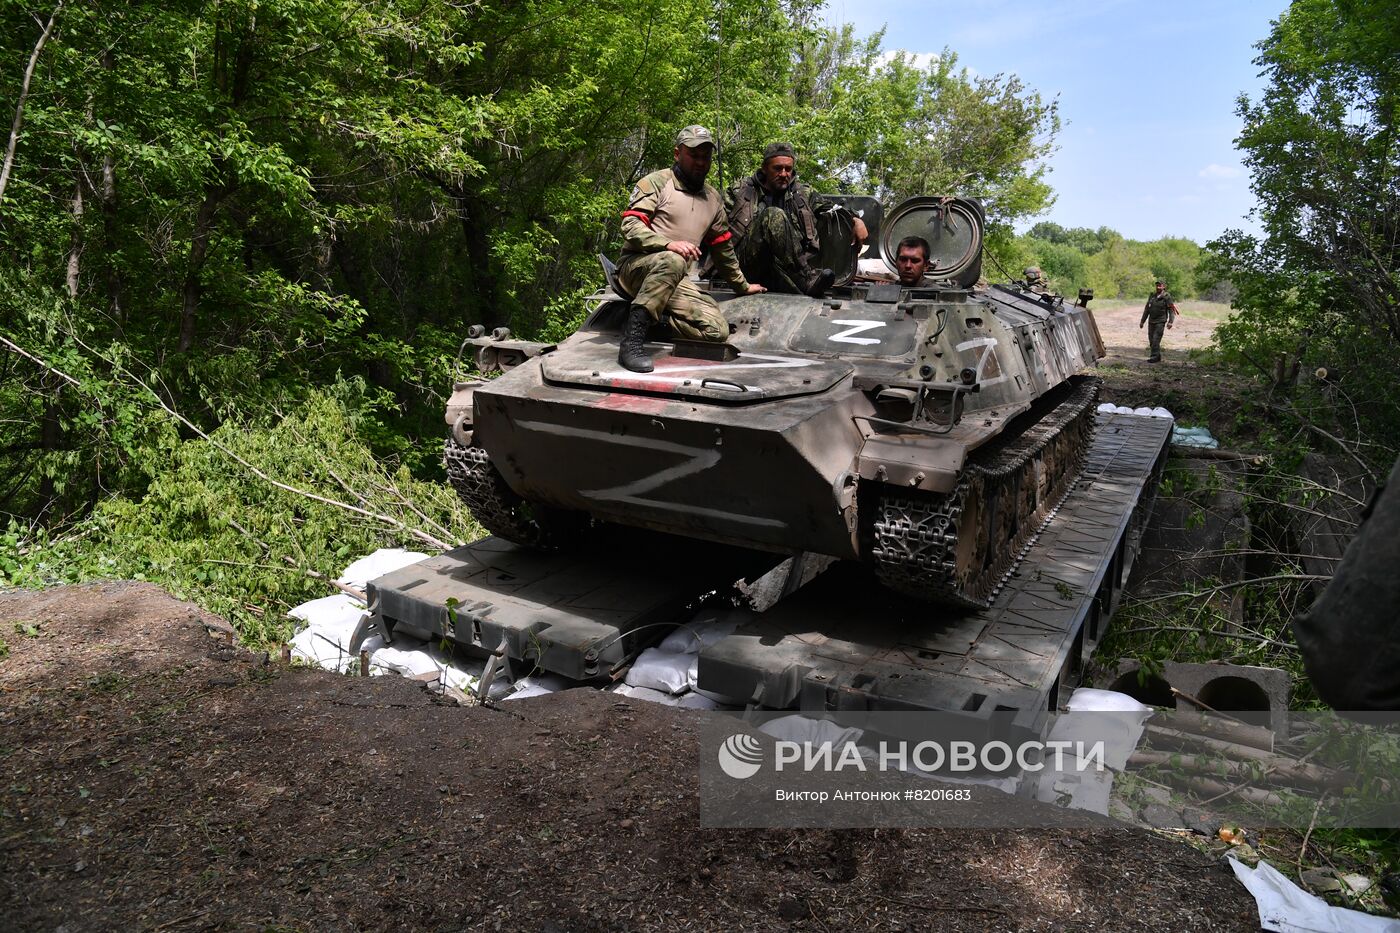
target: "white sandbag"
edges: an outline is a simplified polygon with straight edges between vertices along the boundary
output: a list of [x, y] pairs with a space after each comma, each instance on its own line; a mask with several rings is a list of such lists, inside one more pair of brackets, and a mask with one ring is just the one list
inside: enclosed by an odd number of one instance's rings
[[1072, 712], [1140, 712], [1150, 714], [1155, 711], [1127, 694], [1106, 690], [1082, 687], [1075, 689], [1067, 703], [1067, 708]]
[[743, 622], [754, 615], [746, 610], [723, 610], [717, 612], [703, 613], [690, 622], [680, 625], [659, 643], [658, 648], [663, 651], [675, 653], [698, 653], [702, 647], [710, 647], [733, 633]]
[[1094, 769], [1059, 771], [1048, 768], [1035, 776], [1035, 799], [1057, 806], [1107, 815], [1115, 776], [1114, 771]]
[[346, 594], [336, 594], [305, 602], [289, 610], [287, 614], [293, 618], [305, 621], [310, 625], [326, 629], [339, 629], [348, 626], [352, 631], [365, 609], [365, 604]]
[[289, 643], [291, 654], [294, 659], [328, 670], [344, 671], [351, 659], [346, 647], [349, 637], [348, 632], [341, 638], [334, 632], [327, 632], [315, 627], [308, 627], [294, 636]]
[[573, 685], [570, 681], [558, 675], [550, 674], [541, 674], [523, 677], [515, 682], [516, 689], [502, 700], [503, 702], [547, 694], [560, 691]]
[[351, 563], [337, 580], [340, 584], [352, 587], [363, 591], [369, 581], [427, 558], [426, 554], [409, 551], [399, 548], [388, 548], [378, 550]]
[[1119, 414], [1133, 414], [1135, 413], [1134, 409], [1127, 406], [1120, 406], [1115, 407], [1115, 412]]
[[1231, 856], [1227, 856], [1237, 879], [1246, 887], [1256, 900], [1261, 929], [1275, 933], [1393, 933], [1400, 933], [1400, 921], [1331, 905], [1321, 898], [1303, 890], [1262, 859], [1253, 870]]
[[698, 672], [698, 655], [664, 651], [651, 647], [641, 653], [627, 673], [626, 684], [636, 687], [646, 687], [673, 695], [684, 692], [694, 686]]
[[1134, 409], [1132, 413], [1139, 416], [1148, 417], [1152, 416], [1153, 408], [1146, 406], [1141, 406]]
[[726, 707], [722, 704], [717, 702], [709, 697], [693, 691], [685, 694], [676, 701], [676, 705], [681, 708], [703, 710], [717, 710]]
[[290, 617], [307, 622], [306, 626], [291, 639], [289, 645], [293, 658], [330, 670], [343, 671], [350, 664], [349, 644], [354, 631], [365, 611], [364, 605], [346, 594], [336, 594], [299, 604], [287, 613]]
[[769, 721], [758, 727], [760, 731], [782, 741], [789, 741], [818, 747], [830, 743], [838, 756], [844, 744], [858, 742], [863, 734], [863, 730], [851, 727], [841, 727], [828, 720], [811, 718], [798, 715], [791, 715]]
[[426, 643], [400, 635], [391, 646], [378, 647], [370, 653], [369, 671], [372, 677], [393, 674], [413, 679], [430, 673], [435, 675], [438, 682], [468, 693], [476, 691], [482, 666], [479, 662], [462, 661], [443, 651], [434, 644]]
[[1151, 416], [1158, 418], [1173, 419], [1174, 416], [1168, 409], [1158, 406], [1151, 409]]
[[370, 675], [396, 674], [403, 677], [412, 678], [429, 673], [438, 674], [441, 669], [439, 665], [424, 649], [424, 644], [415, 639], [397, 638], [395, 645], [382, 647], [370, 654]]
[[643, 687], [621, 684], [612, 692], [642, 701], [655, 703], [668, 706], [676, 706], [680, 704], [680, 698], [664, 692], [647, 687]]
[[1110, 402], [1103, 402], [1098, 405], [1096, 410], [1100, 413], [1116, 413], [1116, 406]]

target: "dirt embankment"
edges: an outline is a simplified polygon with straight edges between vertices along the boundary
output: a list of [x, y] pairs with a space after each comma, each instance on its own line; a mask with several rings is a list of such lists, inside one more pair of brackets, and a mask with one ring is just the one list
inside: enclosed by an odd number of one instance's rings
[[1225, 868], [1183, 845], [1133, 829], [1106, 831], [710, 831], [698, 829], [696, 715], [583, 689], [491, 709], [447, 707], [408, 680], [363, 680], [279, 666], [206, 635], [223, 624], [145, 584], [115, 584], [0, 594], [0, 629], [11, 650], [0, 663], [0, 917], [14, 930], [553, 930], [1115, 930], [1256, 929], [1253, 902]]

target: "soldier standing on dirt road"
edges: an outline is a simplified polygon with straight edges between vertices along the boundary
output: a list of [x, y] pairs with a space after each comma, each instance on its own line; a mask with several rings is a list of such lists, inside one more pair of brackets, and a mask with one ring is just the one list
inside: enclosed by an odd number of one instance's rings
[[689, 275], [702, 253], [701, 243], [711, 252], [717, 268], [740, 295], [767, 291], [763, 286], [748, 283], [735, 255], [720, 193], [705, 183], [716, 147], [709, 129], [694, 124], [681, 130], [675, 141], [673, 167], [648, 174], [634, 187], [622, 224], [625, 246], [616, 272], [620, 284], [634, 296], [623, 330], [618, 359], [620, 364], [633, 372], [652, 372], [653, 363], [643, 347], [651, 324], [664, 321], [675, 335], [691, 340], [725, 341], [730, 328], [716, 301], [690, 281]]
[[1140, 323], [1140, 329], [1146, 324], [1148, 328], [1150, 355], [1147, 362], [1161, 362], [1161, 343], [1165, 329], [1172, 328], [1174, 319], [1180, 314], [1170, 294], [1165, 290], [1165, 283], [1160, 279], [1155, 282], [1155, 292], [1147, 300]]

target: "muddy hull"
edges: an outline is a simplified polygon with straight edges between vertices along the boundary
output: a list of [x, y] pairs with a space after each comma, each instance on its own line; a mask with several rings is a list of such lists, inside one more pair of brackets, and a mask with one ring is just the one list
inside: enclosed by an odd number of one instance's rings
[[501, 650], [524, 671], [541, 669], [575, 679], [614, 680], [634, 655], [657, 637], [657, 624], [688, 622], [688, 609], [711, 591], [736, 599], [745, 588], [725, 589], [733, 580], [765, 578], [769, 591], [750, 620], [731, 636], [701, 650], [697, 686], [739, 704], [793, 710], [940, 710], [982, 717], [1008, 713], [1033, 727], [1065, 700], [1093, 646], [1103, 637], [1133, 563], [1167, 450], [1172, 421], [1102, 413], [1081, 478], [1059, 507], [1058, 520], [1033, 540], [1020, 567], [987, 608], [961, 612], [880, 593], [866, 568], [841, 564], [811, 581], [811, 554], [792, 560], [633, 533], [607, 534], [595, 549], [547, 554], [488, 538], [370, 582], [375, 627], [390, 638], [397, 629], [483, 651]]
[[[862, 408], [860, 395], [816, 396], [745, 406], [742, 411], [628, 392], [580, 394], [580, 389], [547, 385], [536, 372], [521, 367], [476, 392], [474, 402], [478, 426], [472, 441], [487, 451], [509, 485], [526, 500], [583, 512], [603, 521], [778, 552], [811, 551], [850, 559], [858, 556], [851, 464], [861, 436], [852, 417]], [[779, 478], [785, 494], [773, 495], [773, 478]]]

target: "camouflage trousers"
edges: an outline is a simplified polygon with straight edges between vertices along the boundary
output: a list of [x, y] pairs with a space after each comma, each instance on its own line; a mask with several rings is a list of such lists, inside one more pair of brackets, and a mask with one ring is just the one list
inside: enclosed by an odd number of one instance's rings
[[1167, 324], [1167, 320], [1148, 320], [1147, 325], [1150, 355], [1153, 359], [1161, 356], [1161, 345]]
[[810, 269], [808, 260], [803, 251], [800, 232], [790, 216], [781, 208], [760, 204], [756, 209], [749, 229], [744, 236], [736, 238], [736, 254], [746, 278], [775, 292], [800, 294], [804, 290], [798, 285], [806, 279]]
[[686, 339], [724, 342], [729, 336], [729, 326], [716, 301], [697, 287], [688, 277], [689, 263], [675, 252], [663, 251], [641, 254], [624, 254], [617, 267], [617, 277], [622, 287], [633, 295], [633, 304], [645, 307], [655, 321], [666, 323], [673, 334]]

